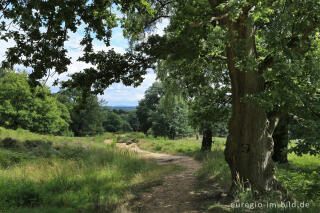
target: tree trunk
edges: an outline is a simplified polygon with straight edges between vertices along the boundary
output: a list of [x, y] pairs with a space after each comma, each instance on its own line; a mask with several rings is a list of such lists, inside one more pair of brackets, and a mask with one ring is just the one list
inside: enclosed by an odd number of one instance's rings
[[201, 151], [211, 151], [212, 145], [212, 133], [211, 129], [204, 129], [203, 133], [203, 137], [202, 142]]
[[252, 22], [248, 17], [248, 12], [244, 11], [236, 22], [227, 21], [227, 24], [230, 31], [231, 40], [227, 47], [227, 59], [232, 88], [232, 116], [229, 122], [229, 133], [226, 144], [225, 153], [225, 158], [230, 168], [232, 177], [232, 184], [229, 195], [234, 196], [238, 191], [240, 182], [245, 187], [251, 187], [258, 192], [263, 193], [271, 189], [271, 187], [277, 184], [274, 174], [274, 164], [271, 157], [273, 150], [273, 141], [272, 136], [275, 124], [275, 119], [268, 119], [265, 109], [242, 99], [248, 95], [257, 94], [264, 90], [264, 80], [262, 76], [262, 72], [248, 63], [250, 59], [256, 62], [254, 33], [255, 31]]
[[282, 163], [286, 163], [288, 162], [287, 158], [287, 154], [288, 142], [289, 141], [288, 136], [288, 125], [289, 119], [287, 115], [283, 116], [282, 115], [277, 126], [273, 134], [274, 146], [274, 152], [272, 158], [275, 162]]

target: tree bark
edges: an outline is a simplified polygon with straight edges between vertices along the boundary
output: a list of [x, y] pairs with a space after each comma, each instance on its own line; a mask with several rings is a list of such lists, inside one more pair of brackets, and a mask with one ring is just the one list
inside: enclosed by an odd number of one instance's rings
[[196, 140], [199, 140], [199, 133], [197, 131], [196, 136]]
[[211, 129], [204, 129], [203, 132], [203, 137], [202, 142], [201, 151], [211, 151], [212, 145], [212, 133]]
[[[232, 91], [232, 116], [229, 122], [229, 133], [226, 144], [225, 153], [225, 158], [230, 168], [232, 177], [232, 184], [229, 195], [234, 196], [238, 191], [240, 183], [245, 187], [249, 187], [263, 194], [277, 184], [274, 173], [274, 164], [271, 158], [274, 144], [272, 136], [275, 126], [276, 118], [268, 119], [267, 114], [264, 109], [248, 101], [242, 99], [248, 95], [257, 94], [264, 90], [264, 81], [261, 71], [253, 68], [253, 66], [247, 65], [245, 61], [252, 60], [256, 60], [255, 45], [254, 35], [255, 31], [253, 23], [248, 17], [248, 11], [244, 11], [236, 22], [227, 21], [227, 25], [229, 29], [231, 37], [230, 42], [227, 46], [227, 53], [229, 74], [231, 79]], [[244, 63], [246, 66], [236, 66], [240, 63]]]
[[286, 163], [288, 162], [287, 158], [287, 154], [288, 142], [289, 141], [288, 136], [288, 125], [289, 119], [287, 115], [284, 115], [283, 117], [282, 115], [275, 130], [273, 134], [274, 146], [274, 152], [272, 156], [273, 161], [280, 163]]

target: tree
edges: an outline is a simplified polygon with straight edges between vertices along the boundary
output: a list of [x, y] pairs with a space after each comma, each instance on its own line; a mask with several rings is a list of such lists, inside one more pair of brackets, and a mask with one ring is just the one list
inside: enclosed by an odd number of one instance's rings
[[304, 104], [299, 108], [294, 111], [294, 112], [290, 114], [290, 118], [288, 126], [289, 132], [289, 136], [290, 140], [294, 140], [290, 149], [288, 150], [294, 152], [298, 155], [307, 154], [316, 155], [320, 155], [320, 137], [319, 133], [320, 123], [319, 93], [318, 91], [313, 94], [307, 94], [303, 96], [304, 100]]
[[132, 110], [128, 112], [128, 121], [132, 129], [132, 130], [136, 132], [140, 130], [140, 125], [139, 121], [137, 117], [137, 112], [136, 110]]
[[273, 161], [280, 163], [287, 163], [288, 161], [287, 156], [289, 140], [288, 132], [289, 122], [289, 117], [286, 113], [281, 116], [280, 117], [277, 125], [275, 129], [273, 134], [274, 146], [274, 151], [272, 157]]
[[104, 122], [103, 121], [104, 130], [108, 132], [116, 132], [120, 131], [121, 127], [121, 117], [117, 114], [112, 111], [108, 111], [107, 113], [106, 111], [106, 118]]
[[67, 106], [71, 116], [71, 122], [70, 129], [74, 132], [75, 136], [90, 136], [100, 134], [104, 131], [102, 124], [104, 120], [104, 114], [102, 110], [101, 104], [98, 100], [97, 96], [91, 94], [83, 104], [81, 91], [73, 89], [74, 90], [62, 90], [57, 93], [58, 100]]
[[80, 73], [76, 73], [72, 75], [72, 79], [63, 83], [64, 87], [69, 87], [81, 89], [85, 91], [83, 95], [86, 97], [93, 87], [95, 93], [103, 93], [104, 89], [113, 83], [122, 81], [126, 85], [131, 85], [138, 86], [142, 81], [146, 70], [149, 66], [145, 58], [141, 54], [128, 52], [124, 54], [116, 53], [113, 49], [106, 51], [94, 51], [93, 41], [98, 40], [104, 43], [106, 47], [110, 47], [110, 39], [112, 35], [112, 29], [116, 27], [120, 24], [124, 29], [135, 24], [124, 17], [117, 17], [116, 13], [138, 12], [139, 13], [151, 13], [149, 6], [145, 1], [135, 0], [130, 1], [116, 0], [92, 0], [75, 1], [71, 0], [65, 1], [42, 1], [34, 0], [26, 1], [4, 0], [0, 2], [0, 16], [2, 21], [0, 27], [0, 39], [7, 41], [10, 39], [16, 44], [6, 50], [6, 60], [2, 62], [2, 67], [6, 67], [13, 68], [14, 65], [19, 64], [32, 69], [30, 76], [30, 82], [33, 86], [38, 84], [36, 80], [42, 79], [44, 77], [49, 77], [52, 71], [59, 74], [67, 72], [67, 66], [72, 62], [67, 55], [68, 51], [64, 45], [67, 40], [70, 39], [70, 33], [74, 33], [80, 30], [84, 32], [80, 42], [84, 54], [78, 58], [78, 60], [94, 66], [85, 69]]
[[145, 98], [140, 101], [136, 111], [138, 120], [139, 120], [141, 130], [146, 134], [151, 132], [155, 137], [160, 136], [169, 137], [170, 139], [174, 139], [177, 137], [181, 137], [186, 136], [190, 134], [190, 128], [188, 127], [187, 116], [187, 107], [185, 103], [180, 99], [175, 98], [169, 103], [165, 101], [167, 101], [165, 91], [166, 91], [161, 82], [155, 82], [152, 86], [147, 89], [145, 93]]
[[35, 88], [31, 89], [28, 83], [27, 73], [20, 73], [10, 70], [3, 70], [0, 79], [0, 125], [9, 128], [15, 129], [20, 128], [27, 129], [33, 132], [46, 134], [63, 135], [68, 134], [70, 119], [70, 115], [66, 107], [62, 103], [58, 102], [56, 98], [52, 96], [48, 88], [44, 86], [39, 86]]
[[[319, 14], [320, 9], [318, 1], [303, 2], [299, 1], [290, 2], [284, 1], [236, 1], [210, 0], [208, 1], [176, 1], [163, 9], [155, 4], [152, 4], [156, 11], [160, 10], [159, 15], [169, 10], [166, 14], [170, 17], [170, 24], [167, 29], [166, 35], [149, 37], [148, 41], [137, 45], [137, 50], [156, 57], [160, 59], [173, 58], [178, 55], [192, 62], [201, 52], [201, 41], [205, 40], [204, 45], [218, 47], [213, 51], [204, 53], [203, 58], [211, 60], [226, 60], [232, 88], [232, 114], [229, 124], [229, 134], [226, 145], [225, 157], [231, 171], [233, 183], [229, 195], [234, 195], [238, 190], [237, 181], [244, 183], [245, 187], [251, 186], [253, 190], [263, 193], [268, 191], [282, 188], [274, 174], [274, 164], [271, 158], [274, 144], [272, 137], [279, 115], [275, 106], [284, 105], [288, 107], [287, 111], [304, 104], [296, 94], [313, 94], [319, 84], [318, 65], [318, 44]], [[140, 22], [145, 23], [144, 15]], [[218, 35], [216, 38], [211, 35]]]
[[189, 114], [189, 119], [193, 126], [198, 128], [203, 131], [203, 136], [201, 150], [204, 151], [210, 151], [212, 144], [212, 137], [218, 129], [218, 126], [227, 121], [230, 115], [230, 98], [227, 94], [228, 88], [223, 88], [226, 90], [220, 90], [217, 88], [208, 87], [204, 87], [202, 91], [202, 95], [194, 97], [194, 99], [189, 103], [190, 107]]
[[201, 150], [204, 151], [210, 151], [212, 146], [212, 138], [213, 132], [219, 123], [224, 122], [228, 119], [230, 112], [230, 97], [228, 94], [230, 91], [230, 84], [227, 79], [227, 72], [215, 72], [215, 66], [225, 67], [224, 63], [218, 64], [209, 63], [205, 60], [201, 59], [199, 54], [199, 60], [195, 60], [191, 63], [180, 58], [180, 61], [175, 57], [172, 61], [170, 58], [160, 63], [159, 64], [157, 72], [158, 76], [162, 81], [166, 89], [166, 93], [179, 93], [187, 100], [189, 107], [189, 121], [193, 128], [197, 129], [203, 132], [203, 136]]
[[105, 131], [110, 132], [130, 132], [132, 131], [132, 127], [130, 125], [128, 121], [128, 116], [126, 111], [119, 109], [120, 110], [115, 109], [111, 110], [107, 108], [104, 110], [105, 118], [105, 119], [103, 123], [104, 129]]
[[166, 101], [165, 94], [161, 99], [156, 111], [152, 113], [151, 119], [152, 121], [152, 132], [155, 137], [160, 136], [168, 137], [171, 139], [181, 138], [183, 137], [190, 136], [191, 132], [191, 128], [189, 127], [187, 117], [188, 119], [188, 108], [186, 104], [181, 98], [175, 97], [169, 105]]
[[152, 86], [147, 89], [145, 93], [145, 98], [139, 101], [139, 103], [137, 107], [137, 112], [136, 110], [138, 121], [139, 119], [140, 126], [140, 130], [146, 134], [147, 134], [149, 129], [152, 127], [152, 123], [151, 116], [152, 112], [156, 111], [158, 105], [161, 97], [163, 96], [164, 92], [162, 86], [159, 82], [155, 82]]

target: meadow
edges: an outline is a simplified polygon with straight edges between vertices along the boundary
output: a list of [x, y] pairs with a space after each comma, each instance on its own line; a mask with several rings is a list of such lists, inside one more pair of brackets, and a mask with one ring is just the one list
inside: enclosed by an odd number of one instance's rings
[[178, 167], [171, 165], [161, 166], [141, 158], [135, 153], [116, 148], [113, 144], [106, 145], [102, 142], [107, 138], [117, 140], [111, 133], [95, 137], [60, 137], [35, 134], [25, 130], [19, 129], [15, 131], [0, 128], [0, 212], [28, 213], [63, 212], [111, 212], [122, 205], [126, 205], [128, 201], [134, 198], [140, 192], [160, 183], [163, 175], [176, 171]]
[[[140, 133], [131, 133], [118, 135], [109, 133], [94, 137], [65, 137], [35, 134], [25, 130], [8, 130], [0, 127], [0, 212], [69, 212], [112, 212], [122, 206], [129, 205], [130, 201], [137, 197], [139, 193], [161, 183], [163, 176], [180, 170], [173, 164], [160, 165], [142, 158], [137, 154], [124, 149], [120, 149], [115, 146], [116, 141], [131, 140], [137, 142], [140, 148], [153, 152], [169, 153], [175, 155], [189, 155], [202, 162], [203, 167], [195, 173], [198, 182], [195, 186], [197, 190], [220, 188], [226, 191], [230, 186], [230, 174], [228, 166], [224, 159], [225, 138], [213, 138], [214, 143], [211, 152], [200, 152], [201, 142], [190, 138], [175, 140], [171, 140], [161, 137], [156, 138], [147, 137]], [[209, 211], [214, 212], [218, 209], [229, 212], [257, 211], [262, 212], [316, 212], [320, 207], [320, 158], [308, 155], [298, 156], [290, 152], [288, 156], [289, 164], [277, 165], [276, 176], [288, 190], [294, 201], [309, 203], [310, 207], [304, 209], [292, 208], [288, 209], [278, 208], [260, 208], [250, 209], [246, 207], [232, 208], [211, 199], [203, 201]], [[258, 201], [251, 192], [243, 191], [235, 202], [242, 203], [249, 203]], [[272, 194], [267, 197], [260, 198], [261, 202], [277, 202], [277, 196]], [[104, 144], [105, 139], [114, 142], [110, 144]]]

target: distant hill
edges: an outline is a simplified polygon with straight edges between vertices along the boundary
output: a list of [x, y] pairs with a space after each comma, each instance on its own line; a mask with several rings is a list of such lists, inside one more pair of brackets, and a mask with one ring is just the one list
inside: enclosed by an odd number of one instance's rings
[[136, 109], [136, 106], [107, 106], [108, 108], [113, 109], [120, 109], [126, 111], [131, 111]]

